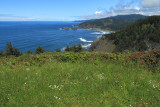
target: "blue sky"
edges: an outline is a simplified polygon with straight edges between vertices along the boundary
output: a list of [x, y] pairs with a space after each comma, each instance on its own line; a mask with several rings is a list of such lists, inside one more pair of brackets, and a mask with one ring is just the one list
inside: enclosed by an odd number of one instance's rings
[[147, 15], [160, 14], [160, 0], [0, 0], [0, 21], [29, 21], [34, 20], [41, 21], [39, 20], [46, 21], [59, 21], [76, 20], [80, 20], [91, 19], [100, 18], [118, 15], [121, 14], [142, 14]]

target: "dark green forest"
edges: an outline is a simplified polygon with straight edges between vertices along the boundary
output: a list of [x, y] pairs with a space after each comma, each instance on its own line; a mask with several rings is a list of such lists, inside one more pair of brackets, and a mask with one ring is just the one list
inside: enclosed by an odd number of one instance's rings
[[158, 49], [160, 48], [160, 16], [152, 16], [145, 19], [141, 19], [130, 25], [129, 25], [122, 30], [118, 31], [115, 33], [110, 34], [106, 35], [104, 35], [107, 39], [115, 41], [114, 42], [114, 43], [116, 46], [115, 52], [123, 52], [124, 50], [137, 51], [151, 50]]
[[88, 28], [99, 29], [106, 30], [117, 31], [122, 29], [128, 25], [140, 19], [146, 18], [147, 16], [140, 15], [136, 14], [133, 14], [129, 15], [120, 15], [107, 18], [105, 18], [93, 20], [86, 21], [78, 25], [78, 26], [82, 28], [85, 28], [90, 29]]

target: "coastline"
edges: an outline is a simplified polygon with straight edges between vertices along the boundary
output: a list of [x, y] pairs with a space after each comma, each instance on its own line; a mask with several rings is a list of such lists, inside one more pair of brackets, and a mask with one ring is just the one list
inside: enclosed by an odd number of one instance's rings
[[107, 30], [96, 28], [90, 28], [90, 30], [102, 31], [103, 32], [114, 33], [116, 31]]
[[115, 33], [115, 31], [107, 30], [96, 28], [85, 28], [77, 26], [79, 27], [77, 28], [83, 29], [92, 30], [99, 31], [107, 33], [105, 34]]
[[105, 30], [97, 28], [87, 28], [77, 27], [80, 29], [91, 30], [101, 32], [101, 35], [100, 33], [101, 37], [100, 35], [97, 39], [93, 41], [89, 44], [85, 45], [82, 45], [83, 48], [87, 48], [87, 51], [90, 51], [88, 50], [92, 47], [91, 46], [94, 42], [95, 41], [96, 41], [100, 38], [104, 36], [102, 35], [113, 33], [116, 31], [106, 30]]

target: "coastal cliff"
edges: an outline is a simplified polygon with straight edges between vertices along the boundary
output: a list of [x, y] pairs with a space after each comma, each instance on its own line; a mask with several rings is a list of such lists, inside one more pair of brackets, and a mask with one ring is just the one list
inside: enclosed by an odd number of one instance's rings
[[105, 38], [107, 37], [103, 36], [101, 37], [92, 43], [89, 49], [89, 51], [100, 52], [104, 52], [109, 53], [113, 52], [114, 48], [115, 50], [115, 45], [113, 41], [107, 39]]

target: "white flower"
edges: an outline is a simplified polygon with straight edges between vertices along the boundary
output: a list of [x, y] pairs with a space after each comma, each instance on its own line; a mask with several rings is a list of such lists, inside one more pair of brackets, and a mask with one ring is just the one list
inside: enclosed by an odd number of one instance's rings
[[54, 96], [54, 98], [60, 100], [60, 98], [56, 96]]
[[150, 79], [149, 84], [151, 84], [152, 80], [151, 81]]
[[104, 79], [104, 75], [103, 77], [104, 73], [101, 74], [99, 74], [98, 77], [100, 80]]
[[54, 87], [55, 89], [59, 87], [59, 86], [54, 85]]
[[52, 88], [52, 85], [49, 85], [50, 88], [55, 89], [62, 90], [60, 89], [64, 86], [62, 85], [54, 85]]
[[157, 88], [156, 87], [153, 83], [153, 88]]
[[27, 68], [25, 69], [28, 71], [31, 69]]

